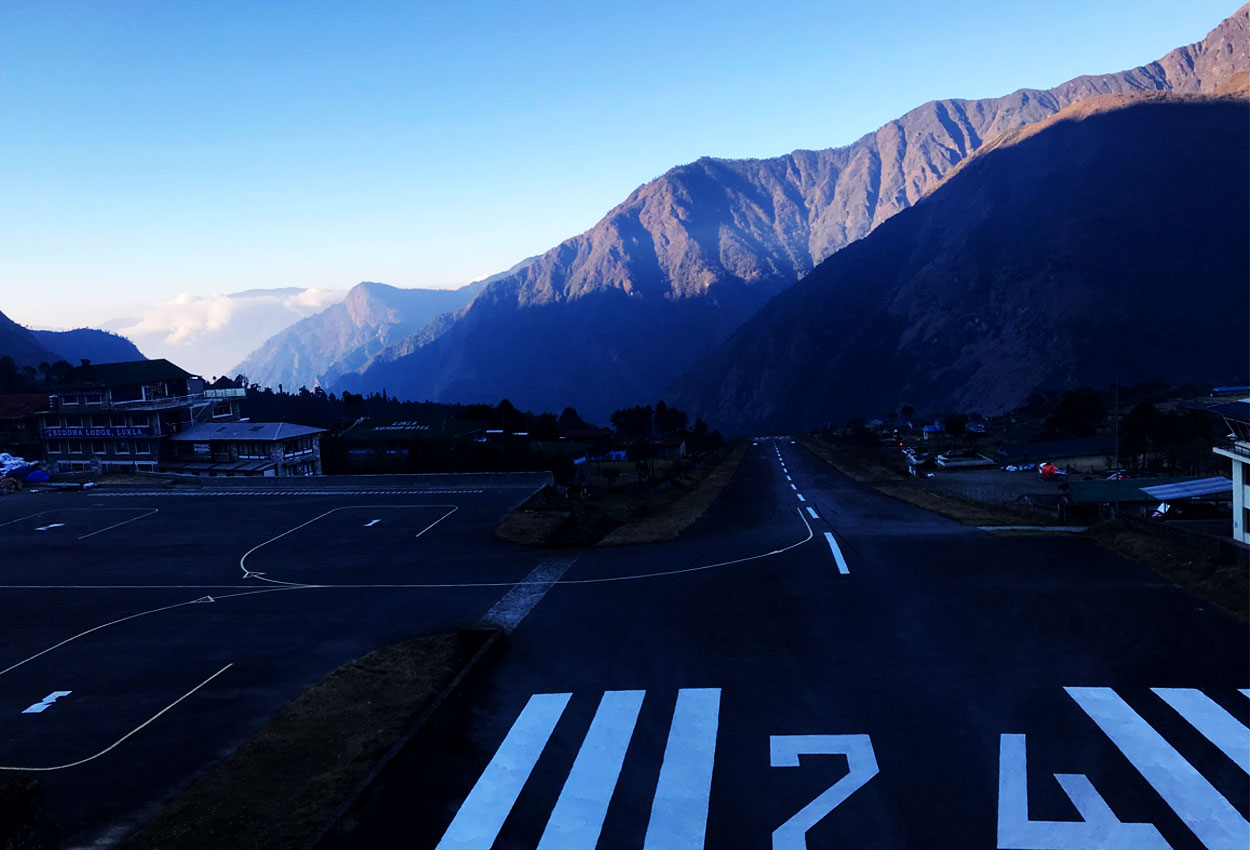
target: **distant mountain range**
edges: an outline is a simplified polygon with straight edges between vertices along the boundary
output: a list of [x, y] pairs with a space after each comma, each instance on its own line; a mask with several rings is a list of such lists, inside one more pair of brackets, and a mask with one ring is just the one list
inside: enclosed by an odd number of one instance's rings
[[[496, 400], [504, 396], [523, 407], [554, 409], [570, 403], [601, 419], [612, 407], [649, 400], [727, 338], [744, 320], [823, 261], [933, 191], [957, 166], [988, 143], [1093, 96], [1147, 91], [1212, 92], [1250, 64], [1250, 7], [1243, 7], [1200, 43], [1175, 50], [1154, 63], [1120, 73], [1080, 77], [1049, 90], [1022, 89], [1001, 99], [930, 101], [847, 147], [758, 160], [703, 159], [674, 169], [636, 190], [592, 229], [557, 246], [517, 272], [491, 283], [460, 313], [424, 329], [401, 346], [364, 357], [364, 369], [343, 373], [334, 384], [355, 390], [386, 389], [399, 397], [436, 400]], [[1157, 162], [1146, 180], [1167, 164]]]
[[124, 334], [152, 357], [166, 358], [192, 372], [210, 378], [224, 374], [244, 356], [290, 325], [343, 300], [347, 290], [287, 286], [202, 295], [182, 294], [143, 310], [138, 315], [104, 322], [101, 327]]
[[66, 331], [32, 330], [32, 334], [45, 347], [59, 354], [62, 358], [76, 366], [83, 358], [95, 363], [107, 363], [133, 361], [146, 359], [133, 342], [121, 335], [107, 331], [89, 328], [80, 328]]
[[1082, 103], [971, 158], [945, 185], [856, 244], [839, 252], [753, 317], [671, 390], [669, 399], [733, 430], [803, 429], [856, 415], [881, 416], [905, 403], [924, 411], [1000, 413], [1022, 404], [1033, 390], [1151, 379], [1245, 381], [1250, 330], [1250, 221], [1246, 193], [1250, 172], [1250, 106], [1244, 98], [1220, 100], [1159, 95], [1148, 97], [1113, 96]]
[[10, 356], [20, 368], [64, 360], [76, 365], [83, 359], [104, 363], [146, 359], [137, 347], [126, 338], [106, 331], [84, 328], [62, 331], [30, 330], [14, 322], [0, 312], [0, 356]]
[[412, 339], [423, 327], [440, 316], [462, 310], [489, 283], [517, 272], [531, 262], [531, 258], [504, 272], [456, 289], [404, 289], [373, 282], [362, 282], [351, 289], [343, 301], [297, 322], [270, 338], [230, 371], [231, 376], [243, 373], [253, 383], [276, 388], [281, 385], [286, 389], [335, 385], [343, 374], [365, 370], [376, 357], [391, 348], [393, 356], [401, 356], [406, 344], [415, 347], [420, 342]]

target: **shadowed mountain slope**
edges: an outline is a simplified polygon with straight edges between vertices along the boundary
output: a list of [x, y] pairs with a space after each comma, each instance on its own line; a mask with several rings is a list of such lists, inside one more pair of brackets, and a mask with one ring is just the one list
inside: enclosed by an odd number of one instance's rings
[[31, 331], [14, 322], [2, 313], [0, 313], [0, 356], [10, 356], [18, 366], [36, 366], [42, 362], [52, 363], [63, 358], [40, 342]]
[[976, 411], [989, 415], [1019, 405], [1034, 390], [1131, 382], [1157, 376], [1174, 381], [1244, 379], [1247, 366], [1250, 264], [1250, 219], [1245, 188], [1250, 177], [1250, 109], [1243, 99], [1110, 98], [1078, 107], [1036, 132], [1026, 132], [974, 158], [932, 195], [834, 256], [756, 315], [678, 383], [669, 399], [733, 430], [805, 428], [857, 415], [878, 416], [905, 403], [924, 411]]
[[53, 331], [35, 330], [31, 332], [42, 345], [57, 353], [58, 357], [76, 365], [83, 358], [95, 363], [127, 362], [146, 359], [133, 342], [121, 335], [93, 328], [79, 328], [65, 331]]
[[1022, 89], [1004, 97], [978, 100], [953, 99], [929, 102], [846, 147], [757, 160], [702, 159], [674, 169], [638, 189], [589, 231], [552, 249], [524, 269], [488, 286], [468, 309], [380, 357], [361, 374], [344, 376], [339, 385], [353, 389], [386, 389], [401, 397], [437, 400], [494, 400], [505, 396], [524, 407], [555, 409], [571, 403], [599, 417], [615, 406], [650, 399], [769, 300], [826, 259], [932, 191], [952, 169], [992, 138], [1049, 117], [1074, 103], [1093, 96], [1148, 91], [1202, 92], [1217, 89], [1250, 63], [1250, 6], [1241, 9], [1199, 43], [1173, 51], [1155, 63], [1119, 73], [1080, 77], [1049, 90]]

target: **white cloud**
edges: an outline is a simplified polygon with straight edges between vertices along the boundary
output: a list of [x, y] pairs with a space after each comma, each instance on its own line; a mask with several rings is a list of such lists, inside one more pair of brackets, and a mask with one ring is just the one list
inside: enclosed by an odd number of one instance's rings
[[134, 342], [147, 357], [165, 357], [191, 371], [207, 376], [220, 375], [232, 368], [271, 336], [299, 320], [342, 300], [347, 290], [283, 288], [224, 294], [201, 295], [181, 294], [171, 300], [155, 305], [127, 323], [108, 323]]

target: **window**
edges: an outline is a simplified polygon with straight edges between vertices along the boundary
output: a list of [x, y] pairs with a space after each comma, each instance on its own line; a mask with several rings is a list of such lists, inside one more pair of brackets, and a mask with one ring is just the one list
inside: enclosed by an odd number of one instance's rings
[[82, 417], [77, 415], [72, 415], [64, 417], [65, 427], [82, 427]]
[[125, 427], [127, 424], [127, 417], [124, 415], [113, 415], [111, 418], [111, 423], [112, 427]]
[[1242, 484], [1246, 486], [1250, 486], [1250, 464], [1243, 463], [1239, 465], [1241, 472], [1241, 476]]
[[134, 450], [136, 454], [142, 454], [146, 455], [151, 453], [150, 444], [147, 440], [140, 440], [134, 442]]
[[68, 453], [73, 454], [82, 454], [82, 444], [78, 441], [69, 441], [68, 446]]
[[106, 443], [102, 440], [94, 440], [92, 443], [92, 452], [95, 454], [106, 454]]
[[51, 454], [60, 454], [62, 451], [61, 446], [61, 442], [53, 440], [48, 442], [48, 452]]
[[129, 454], [130, 452], [129, 441], [125, 440], [119, 440], [116, 445], [116, 452], [119, 454]]

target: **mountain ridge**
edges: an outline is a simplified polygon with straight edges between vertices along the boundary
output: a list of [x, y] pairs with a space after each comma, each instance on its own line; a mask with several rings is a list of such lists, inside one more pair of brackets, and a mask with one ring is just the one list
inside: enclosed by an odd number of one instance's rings
[[[1022, 89], [999, 98], [930, 100], [845, 147], [750, 160], [697, 159], [635, 189], [592, 228], [554, 247], [518, 273], [489, 285], [454, 321], [426, 333], [422, 343], [378, 356], [361, 374], [345, 375], [339, 384], [352, 390], [385, 388], [399, 396], [434, 400], [507, 398], [535, 408], [574, 404], [600, 415], [615, 406], [651, 399], [758, 309], [821, 262], [937, 188], [948, 173], [990, 139], [1058, 113], [1075, 102], [1095, 96], [1161, 90], [1212, 91], [1250, 63], [1250, 3], [1215, 28], [1202, 42], [1174, 49], [1159, 60], [1122, 72], [1077, 77], [1048, 90]], [[640, 345], [638, 323], [661, 323], [673, 337]], [[527, 310], [563, 304], [565, 315], [553, 309], [521, 320]], [[704, 308], [677, 307], [678, 301], [706, 300]], [[586, 357], [597, 357], [594, 369], [581, 368]], [[517, 358], [539, 361], [524, 369]]]
[[727, 341], [666, 391], [673, 402], [734, 430], [806, 428], [854, 415], [880, 415], [905, 403], [927, 412], [977, 411], [987, 415], [1014, 408], [1036, 390], [1164, 378], [1176, 381], [1244, 379], [1250, 268], [1250, 218], [1242, 188], [1250, 178], [1250, 107], [1244, 98], [1169, 97], [1132, 99], [1118, 106], [1094, 105], [973, 158], [942, 187], [865, 238], [831, 258], [741, 326]]
[[505, 272], [487, 277], [455, 289], [401, 288], [378, 282], [364, 281], [354, 286], [343, 300], [317, 313], [299, 320], [268, 339], [231, 370], [231, 374], [244, 374], [253, 382], [265, 386], [292, 388], [335, 383], [340, 375], [366, 368], [375, 357], [392, 346], [399, 346], [443, 315], [460, 311], [489, 283], [523, 267], [531, 258], [515, 265]]

